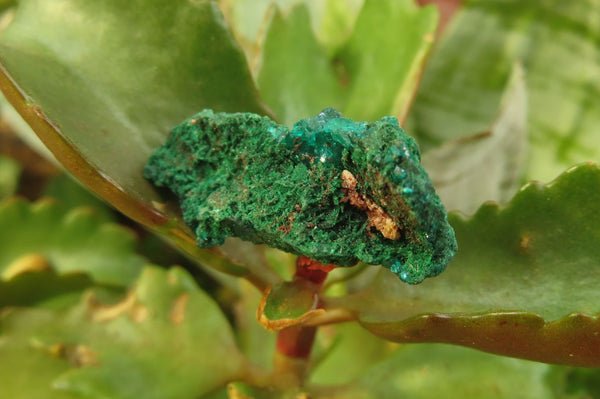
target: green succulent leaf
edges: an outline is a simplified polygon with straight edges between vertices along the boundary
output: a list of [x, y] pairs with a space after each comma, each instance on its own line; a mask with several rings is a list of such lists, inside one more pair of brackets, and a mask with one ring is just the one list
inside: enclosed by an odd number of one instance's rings
[[0, 12], [5, 10], [15, 5], [16, 5], [17, 1], [18, 0], [0, 0]]
[[88, 273], [95, 282], [127, 287], [139, 274], [146, 261], [135, 253], [135, 237], [130, 231], [116, 224], [103, 222], [91, 208], [78, 208], [68, 211], [52, 201], [41, 201], [33, 204], [23, 200], [11, 200], [0, 204], [0, 275], [6, 279], [27, 271], [44, 270], [54, 270], [59, 273], [76, 272]]
[[242, 46], [251, 65], [255, 66], [262, 50], [264, 33], [268, 30], [269, 23], [275, 9], [280, 10], [286, 16], [292, 8], [300, 5], [308, 7], [310, 13], [311, 37], [303, 37], [302, 40], [313, 41], [312, 32], [328, 54], [334, 54], [347, 40], [352, 33], [356, 19], [365, 0], [258, 0], [220, 0], [219, 3], [228, 22], [231, 26], [237, 40]]
[[315, 32], [317, 39], [330, 55], [335, 55], [344, 45], [348, 40], [352, 34], [358, 17], [366, 0], [336, 0], [314, 1], [314, 0], [309, 3], [313, 11], [312, 15], [316, 25]]
[[[133, 289], [121, 302], [105, 304], [98, 301], [92, 293], [85, 295], [82, 302], [67, 312], [54, 315], [53, 319], [36, 329], [32, 337], [42, 351], [60, 356], [71, 367], [53, 380], [53, 387], [89, 398], [170, 398], [197, 397], [217, 389], [232, 380], [243, 379], [247, 370], [247, 362], [236, 347], [232, 331], [226, 319], [212, 299], [199, 290], [190, 275], [178, 267], [167, 271], [154, 267], [147, 267]], [[5, 326], [3, 330], [11, 332], [11, 326]], [[28, 369], [21, 369], [21, 373], [28, 373]], [[20, 317], [17, 310], [13, 317]]]
[[387, 115], [394, 115], [403, 123], [418, 85], [426, 57], [433, 41], [438, 19], [437, 10], [433, 7], [417, 7], [413, 0], [366, 0], [357, 20], [354, 32], [346, 45], [341, 51], [339, 57], [348, 76], [348, 84], [343, 113], [354, 120], [375, 120]]
[[[191, 232], [176, 224], [180, 219], [176, 210], [160, 205], [165, 201], [161, 194], [143, 178], [142, 169], [152, 149], [164, 142], [171, 127], [190, 115], [204, 108], [226, 111], [248, 111], [265, 114], [242, 53], [227, 29], [217, 5], [212, 1], [171, 1], [151, 0], [90, 2], [82, 0], [21, 0], [12, 21], [0, 36], [1, 87], [7, 98], [27, 121], [64, 166], [82, 182], [125, 214], [150, 227], [162, 226], [162, 230], [183, 245], [190, 241]], [[196, 250], [196, 255], [208, 263], [214, 258], [215, 267], [227, 268], [227, 262], [220, 260], [215, 252]], [[187, 245], [187, 250], [194, 251], [194, 245]]]
[[71, 176], [65, 173], [62, 173], [48, 182], [44, 192], [44, 197], [51, 197], [57, 200], [63, 208], [70, 209], [84, 206], [93, 208], [101, 220], [108, 222], [116, 220], [115, 212], [107, 204], [100, 200], [80, 184]]
[[399, 287], [392, 274], [383, 269], [368, 289], [359, 293], [329, 300], [328, 307], [342, 306], [353, 310], [363, 326], [378, 335], [398, 342], [446, 342], [469, 346], [496, 353], [546, 362], [591, 367], [600, 367], [600, 339], [596, 333], [600, 327], [597, 282], [600, 277], [599, 259], [600, 215], [597, 211], [600, 188], [600, 168], [594, 164], [585, 164], [570, 170], [546, 186], [536, 183], [527, 184], [504, 209], [492, 203], [482, 206], [472, 218], [464, 219], [457, 214], [451, 215], [450, 220], [456, 232], [459, 249], [454, 259], [442, 275], [417, 286]]
[[237, 41], [244, 50], [245, 54], [251, 65], [253, 64], [260, 50], [260, 40], [269, 21], [270, 14], [276, 6], [285, 13], [293, 6], [303, 2], [303, 0], [219, 0], [219, 4], [227, 21], [231, 27]]
[[337, 105], [342, 102], [342, 88], [329, 59], [315, 38], [310, 25], [310, 17], [308, 8], [303, 3], [292, 9], [285, 18], [279, 9], [274, 10], [262, 48], [262, 54], [263, 60], [257, 80], [261, 93], [264, 99], [276, 113], [282, 123], [291, 127], [296, 121], [316, 114], [327, 107]]
[[265, 292], [261, 301], [257, 315], [260, 323], [266, 328], [271, 331], [279, 330], [302, 323], [317, 315], [324, 313], [324, 310], [318, 308], [319, 301], [318, 290], [315, 285], [303, 279], [288, 282], [284, 282], [268, 288]]
[[566, 399], [582, 399], [595, 398], [600, 396], [600, 369], [596, 368], [579, 368], [571, 367], [553, 366], [550, 371], [548, 378], [549, 384], [553, 391], [555, 398]]
[[311, 30], [308, 9], [302, 5], [294, 7], [286, 18], [276, 11], [268, 28], [262, 50], [262, 65], [258, 78], [259, 86], [266, 102], [286, 124], [290, 125], [296, 121], [314, 114], [329, 105], [341, 110], [344, 115], [356, 120], [373, 121], [392, 114], [402, 121], [405, 117], [416, 89], [425, 58], [432, 43], [437, 21], [437, 13], [433, 7], [417, 8], [412, 0], [391, 0], [377, 1], [367, 0], [363, 6], [357, 18], [354, 30], [337, 54], [331, 56], [317, 40]]
[[21, 170], [21, 168], [17, 161], [16, 161], [11, 158], [3, 156], [0, 156], [0, 201], [2, 201], [9, 197], [15, 193], [17, 188]]
[[54, 313], [48, 310], [34, 309], [29, 309], [0, 316], [0, 359], [0, 384], [2, 395], [9, 398], [48, 399], [73, 399], [79, 397], [71, 393], [58, 390], [52, 387], [52, 382], [57, 376], [69, 369], [68, 363], [56, 356], [36, 346], [31, 337], [37, 329], [41, 328], [54, 321]]
[[9, 280], [0, 280], [0, 309], [8, 307], [24, 307], [31, 306], [53, 308], [65, 308], [73, 305], [78, 302], [82, 292], [86, 289], [94, 286], [94, 283], [88, 275], [81, 273], [70, 273], [63, 275], [58, 275], [52, 270], [41, 270], [43, 271], [28, 272], [19, 274], [13, 277]]
[[546, 376], [550, 366], [543, 364], [495, 356], [460, 347], [428, 344], [430, 345], [411, 345], [403, 347], [391, 356], [369, 369], [355, 382], [347, 387], [334, 389], [332, 393], [320, 395], [316, 393], [315, 398], [346, 399], [354, 398], [367, 399], [386, 399], [405, 398], [418, 399], [449, 398], [492, 399], [543, 399], [552, 397], [551, 391], [547, 385]]
[[371, 334], [356, 323], [341, 323], [328, 326], [321, 326], [318, 331], [313, 366], [310, 383], [317, 385], [342, 385], [356, 381], [375, 364], [379, 362], [396, 349], [398, 345], [394, 345]]
[[557, 0], [524, 2], [517, 0], [500, 1], [470, 0], [458, 12], [431, 56], [412, 115], [420, 142], [427, 148], [437, 145], [449, 139], [466, 136], [485, 130], [492, 120], [513, 64], [519, 61], [527, 72], [531, 150], [528, 173], [531, 178], [548, 180], [575, 163], [600, 160], [598, 127], [600, 123], [600, 114], [596, 111], [600, 106], [600, 72], [597, 61], [600, 56], [600, 48], [597, 44], [600, 33], [600, 21], [593, 17], [600, 12], [600, 2], [596, 0], [569, 2]]
[[520, 187], [525, 170], [528, 142], [526, 133], [527, 107], [526, 89], [522, 69], [517, 65], [507, 86], [499, 112], [490, 128], [485, 131], [472, 136], [448, 141], [436, 148], [426, 152], [421, 160], [428, 173], [447, 210], [458, 210], [470, 214], [476, 211], [483, 202], [490, 200], [504, 202], [510, 199]]
[[[7, 124], [11, 131], [14, 134], [29, 147], [46, 160], [54, 165], [58, 165], [58, 163], [52, 154], [32, 129], [29, 125], [4, 96], [0, 92], [0, 118]], [[10, 15], [11, 11], [7, 14]]]
[[239, 300], [236, 304], [235, 321], [236, 329], [235, 329], [237, 340], [244, 354], [255, 364], [266, 369], [272, 367], [276, 346], [276, 333], [266, 330], [262, 325], [257, 322], [256, 311], [260, 304], [262, 294], [247, 282], [242, 280], [239, 284], [240, 288]]

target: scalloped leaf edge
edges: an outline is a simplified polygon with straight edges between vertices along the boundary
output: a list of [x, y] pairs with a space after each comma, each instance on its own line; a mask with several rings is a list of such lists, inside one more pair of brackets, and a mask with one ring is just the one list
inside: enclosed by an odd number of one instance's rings
[[[460, 345], [496, 354], [546, 363], [583, 367], [600, 367], [600, 313], [592, 315], [579, 312], [573, 312], [563, 317], [549, 321], [537, 314], [525, 311], [511, 311], [507, 310], [476, 313], [425, 313], [397, 321], [370, 322], [367, 317], [361, 320], [359, 312], [354, 313], [354, 319], [372, 333], [390, 341], [405, 343], [444, 343]], [[502, 205], [491, 201], [484, 203], [474, 215], [467, 216], [459, 212], [452, 212], [450, 219], [460, 223], [466, 223], [477, 218], [481, 214], [497, 214], [512, 207], [516, 198], [525, 191], [545, 191], [561, 183], [573, 173], [579, 171], [591, 170], [595, 173], [600, 173], [600, 165], [593, 162], [587, 162], [571, 167], [546, 185], [535, 180], [525, 184], [509, 203]]]

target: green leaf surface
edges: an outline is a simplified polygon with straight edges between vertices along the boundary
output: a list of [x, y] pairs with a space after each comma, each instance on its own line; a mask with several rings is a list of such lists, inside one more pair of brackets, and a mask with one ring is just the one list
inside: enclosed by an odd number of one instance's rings
[[318, 308], [319, 302], [318, 287], [314, 284], [304, 279], [296, 279], [291, 282], [283, 282], [268, 288], [264, 293], [258, 311], [257, 316], [260, 323], [266, 328], [271, 331], [275, 331], [279, 330], [302, 323], [315, 316], [324, 313], [324, 310]]
[[3, 95], [0, 92], [0, 117], [9, 127], [14, 134], [27, 145], [46, 160], [54, 165], [59, 165], [53, 155], [43, 143], [30, 126]]
[[[211, 1], [172, 1], [150, 0], [89, 2], [82, 0], [22, 0], [12, 22], [0, 35], [0, 59], [4, 72], [0, 85], [6, 96], [68, 170], [86, 185], [125, 214], [148, 226], [163, 226], [169, 217], [180, 220], [176, 210], [161, 205], [165, 199], [142, 175], [142, 169], [152, 149], [163, 143], [172, 127], [188, 116], [204, 108], [226, 111], [248, 111], [265, 114], [242, 53], [227, 29], [217, 5]], [[173, 222], [162, 229], [178, 242], [189, 241], [190, 233]], [[207, 260], [216, 255], [205, 251], [197, 254]]]
[[342, 323], [329, 326], [319, 326], [313, 364], [310, 380], [310, 384], [321, 385], [339, 385], [351, 383], [360, 378], [370, 367], [379, 362], [397, 346], [371, 334], [356, 323]]
[[50, 269], [45, 271], [21, 273], [17, 275], [9, 280], [0, 280], [0, 308], [17, 306], [22, 307], [30, 306], [56, 308], [64, 308], [70, 305], [77, 303], [82, 292], [86, 289], [91, 287], [95, 284], [87, 275], [79, 273], [70, 273], [60, 276]]
[[446, 398], [493, 399], [545, 399], [553, 396], [545, 381], [549, 366], [543, 364], [495, 356], [460, 347], [441, 345], [410, 345], [402, 348], [364, 373], [355, 383], [346, 388], [333, 389], [331, 394], [315, 395], [315, 398], [346, 399], [393, 399], [399, 398], [412, 399]]
[[555, 399], [586, 399], [600, 397], [600, 369], [596, 368], [577, 368], [571, 367], [553, 366], [548, 376], [549, 384], [553, 391]]
[[596, 333], [600, 327], [597, 283], [600, 277], [600, 248], [597, 244], [600, 239], [598, 204], [600, 188], [600, 168], [594, 164], [585, 164], [570, 170], [548, 185], [532, 183], [524, 187], [505, 208], [490, 203], [482, 206], [472, 218], [466, 220], [455, 214], [449, 218], [456, 232], [459, 249], [455, 258], [442, 275], [416, 286], [399, 286], [391, 273], [382, 270], [369, 288], [358, 294], [329, 299], [328, 307], [342, 306], [353, 310], [362, 325], [379, 336], [399, 342], [447, 342], [465, 345], [496, 353], [547, 362], [583, 366], [600, 366], [600, 339]]
[[289, 127], [301, 119], [314, 115], [327, 107], [339, 105], [342, 101], [342, 88], [329, 59], [315, 38], [310, 25], [310, 18], [308, 9], [303, 3], [292, 9], [284, 19], [280, 9], [275, 9], [267, 31], [266, 37], [262, 47], [262, 66], [257, 79], [258, 85], [265, 101], [275, 112], [279, 118], [280, 122]]
[[438, 19], [437, 10], [433, 7], [418, 8], [412, 0], [366, 0], [357, 21], [354, 32], [345, 47], [341, 50], [340, 59], [348, 75], [349, 82], [343, 114], [355, 120], [375, 120], [387, 115], [394, 115], [403, 123], [415, 93], [426, 57], [433, 41]]
[[246, 361], [236, 347], [232, 332], [226, 319], [212, 299], [199, 290], [190, 276], [183, 269], [175, 268], [167, 271], [157, 268], [146, 268], [132, 292], [120, 303], [108, 305], [98, 303], [92, 295], [85, 296], [82, 303], [37, 331], [34, 337], [46, 348], [61, 348], [60, 352], [74, 367], [59, 376], [53, 383], [55, 387], [90, 398], [154, 398], [167, 399], [199, 397], [223, 386], [229, 381], [243, 378], [246, 371]]
[[387, 115], [393, 115], [404, 120], [416, 89], [425, 58], [432, 42], [437, 20], [437, 12], [433, 7], [417, 8], [412, 0], [390, 0], [374, 1], [370, 0], [365, 2], [356, 21], [355, 29], [341, 49], [333, 56], [318, 42], [311, 31], [308, 9], [304, 6], [295, 7], [285, 19], [276, 11], [267, 30], [262, 50], [262, 65], [258, 78], [259, 86], [265, 100], [286, 125], [291, 125], [300, 119], [313, 115], [327, 106], [332, 106], [341, 110], [344, 115], [355, 120], [373, 121]]
[[358, 17], [363, 6], [366, 0], [313, 0], [308, 2], [311, 7], [312, 14], [312, 18], [315, 22], [315, 26], [314, 30], [318, 41], [326, 50], [328, 54], [336, 54], [344, 45], [352, 34]]
[[52, 382], [59, 375], [69, 369], [69, 365], [61, 359], [36, 346], [30, 338], [36, 329], [43, 328], [46, 324], [54, 320], [52, 312], [38, 309], [21, 310], [16, 318], [14, 313], [8, 315], [4, 314], [0, 319], [1, 332], [0, 337], [0, 388], [3, 396], [7, 398], [50, 399], [73, 399], [79, 397], [68, 392], [60, 391], [52, 388]]
[[226, 19], [235, 35], [237, 41], [243, 48], [247, 58], [252, 65], [260, 49], [259, 42], [270, 17], [270, 14], [276, 6], [283, 11], [288, 12], [291, 7], [303, 2], [303, 0], [219, 0], [219, 4], [223, 12]]
[[51, 197], [57, 200], [63, 208], [70, 209], [83, 206], [93, 208], [99, 219], [106, 222], [115, 221], [116, 217], [115, 212], [102, 201], [80, 184], [71, 176], [65, 173], [62, 173], [48, 182], [44, 192], [44, 197]]
[[105, 223], [89, 208], [78, 208], [66, 211], [54, 201], [42, 201], [32, 204], [23, 200], [13, 200], [0, 204], [0, 275], [14, 275], [20, 271], [52, 269], [59, 273], [76, 271], [89, 273], [95, 282], [124, 286], [128, 286], [139, 274], [146, 261], [135, 253], [135, 239], [132, 232], [116, 224]]
[[234, 308], [235, 310], [235, 332], [241, 349], [246, 356], [255, 364], [266, 369], [273, 367], [273, 359], [275, 354], [277, 334], [267, 330], [257, 322], [256, 312], [261, 300], [261, 296], [260, 292], [246, 281], [241, 280], [239, 284], [240, 286], [240, 297]]
[[21, 170], [21, 168], [17, 161], [11, 158], [0, 155], [0, 201], [2, 201], [9, 197], [15, 193], [17, 188]]
[[220, 0], [219, 2], [227, 20], [235, 34], [237, 40], [243, 48], [251, 64], [255, 65], [262, 49], [262, 40], [275, 7], [285, 15], [294, 7], [302, 4], [309, 8], [311, 27], [318, 41], [324, 48], [328, 54], [334, 54], [347, 40], [351, 34], [357, 17], [365, 0]]
[[0, 11], [4, 11], [10, 7], [11, 7], [17, 4], [17, 0], [0, 0]]
[[466, 136], [485, 130], [493, 117], [514, 61], [521, 63], [527, 72], [530, 118], [531, 154], [528, 173], [531, 178], [548, 180], [575, 163], [600, 159], [598, 132], [600, 124], [600, 69], [597, 61], [600, 56], [600, 20], [596, 17], [600, 12], [600, 0], [569, 2], [557, 0], [523, 2], [518, 0], [499, 1], [469, 0], [456, 15], [430, 59], [413, 112], [417, 136], [426, 148], [453, 138]]
[[422, 164], [427, 171], [446, 209], [457, 210], [470, 214], [475, 212], [482, 203], [489, 200], [504, 202], [510, 199], [519, 189], [525, 170], [528, 144], [526, 135], [527, 103], [525, 84], [522, 68], [515, 67], [512, 78], [507, 86], [499, 112], [490, 128], [483, 132], [466, 138], [451, 140], [425, 153], [422, 158]]

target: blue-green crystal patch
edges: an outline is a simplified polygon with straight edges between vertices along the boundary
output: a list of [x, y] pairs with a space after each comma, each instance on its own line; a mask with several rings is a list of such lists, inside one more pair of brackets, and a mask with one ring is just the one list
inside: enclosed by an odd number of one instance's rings
[[395, 118], [387, 117], [375, 122], [353, 122], [331, 107], [316, 116], [297, 122], [291, 130], [265, 117], [249, 113], [217, 113], [206, 109], [174, 128], [166, 144], [154, 152], [145, 168], [145, 176], [158, 186], [167, 187], [178, 196], [185, 221], [195, 231], [199, 247], [221, 245], [228, 236], [235, 236], [256, 243], [262, 243], [327, 264], [350, 266], [360, 262], [384, 265], [406, 282], [415, 284], [442, 272], [457, 250], [457, 244], [445, 211], [420, 161], [419, 151], [414, 140], [403, 132]]

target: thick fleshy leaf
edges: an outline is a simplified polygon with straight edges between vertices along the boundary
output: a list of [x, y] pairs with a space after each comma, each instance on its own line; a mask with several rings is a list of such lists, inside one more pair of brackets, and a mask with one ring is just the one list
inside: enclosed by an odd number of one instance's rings
[[200, 251], [187, 244], [192, 233], [173, 222], [164, 227], [169, 217], [179, 220], [177, 212], [161, 205], [165, 198], [142, 176], [142, 169], [151, 151], [165, 140], [171, 127], [193, 113], [205, 108], [227, 111], [250, 111], [265, 114], [243, 56], [225, 25], [217, 5], [211, 1], [192, 2], [181, 0], [166, 2], [160, 0], [123, 2], [112, 0], [99, 3], [80, 0], [23, 0], [19, 4], [12, 22], [0, 35], [0, 57], [3, 67], [0, 85], [6, 96], [68, 170], [87, 186], [133, 219], [151, 227], [163, 226], [164, 231], [204, 261], [215, 259], [215, 267], [227, 268], [227, 262], [218, 259], [215, 252]]
[[147, 262], [140, 256], [135, 253], [135, 238], [130, 231], [116, 224], [102, 222], [91, 208], [77, 208], [67, 212], [54, 201], [43, 201], [33, 204], [23, 200], [11, 200], [0, 205], [0, 275], [7, 278], [26, 271], [52, 269], [60, 273], [75, 271], [89, 273], [96, 282], [127, 286], [138, 276], [142, 268]]
[[8, 280], [0, 280], [0, 310], [6, 307], [23, 307], [30, 306], [54, 308], [65, 308], [78, 302], [82, 292], [86, 289], [92, 287], [94, 283], [89, 276], [81, 273], [70, 273], [63, 275], [57, 275], [53, 270], [42, 270], [40, 271], [21, 273]]
[[526, 70], [530, 103], [530, 133], [532, 144], [528, 175], [534, 179], [548, 180], [575, 163], [600, 159], [600, 143], [599, 138], [600, 114], [596, 111], [600, 106], [600, 68], [597, 61], [600, 55], [597, 39], [600, 34], [600, 21], [595, 16], [600, 13], [600, 0], [569, 2], [558, 0], [525, 2], [517, 0], [501, 1], [473, 0], [466, 2], [446, 31], [439, 45], [431, 56], [413, 112], [416, 132], [424, 145], [436, 145], [446, 140], [476, 133], [486, 128], [493, 117], [514, 61], [522, 63]]
[[58, 165], [58, 163], [52, 154], [28, 124], [0, 92], [0, 117], [10, 128], [13, 133], [22, 141], [44, 159], [54, 165]]
[[319, 42], [326, 50], [328, 54], [335, 55], [344, 45], [352, 34], [358, 17], [363, 6], [366, 0], [309, 0], [308, 3], [311, 8], [312, 13], [313, 27], [316, 37]]
[[597, 283], [600, 277], [600, 248], [597, 244], [600, 239], [598, 203], [600, 188], [600, 168], [594, 164], [585, 164], [570, 170], [547, 186], [533, 183], [523, 188], [504, 209], [492, 204], [485, 205], [471, 218], [466, 220], [457, 215], [451, 217], [460, 250], [443, 275], [417, 286], [399, 287], [392, 274], [383, 269], [370, 287], [361, 293], [329, 300], [329, 307], [337, 305], [352, 309], [365, 327], [376, 334], [391, 340], [405, 342], [448, 342], [469, 346], [496, 353], [547, 362], [585, 366], [600, 367], [600, 337], [596, 334], [600, 326]]
[[549, 384], [554, 392], [554, 397], [568, 399], [587, 399], [600, 397], [600, 369], [596, 368], [579, 368], [559, 366], [553, 366], [548, 376]]
[[319, 302], [318, 287], [308, 281], [303, 279], [298, 279], [291, 282], [285, 282], [268, 288], [264, 293], [257, 313], [258, 321], [266, 328], [271, 331], [280, 330], [292, 326], [300, 324], [320, 314], [324, 313], [324, 310], [318, 308]]
[[438, 19], [437, 10], [433, 7], [418, 8], [412, 0], [366, 0], [358, 18], [353, 35], [340, 54], [340, 59], [348, 75], [349, 83], [343, 113], [356, 120], [375, 120], [387, 115], [395, 116], [403, 123], [418, 85], [426, 57], [433, 41]]
[[4, 11], [10, 7], [14, 6], [16, 4], [17, 0], [0, 0], [0, 11]]
[[552, 397], [546, 378], [547, 373], [550, 366], [543, 364], [495, 356], [460, 347], [440, 345], [410, 345], [402, 348], [394, 354], [365, 372], [356, 382], [345, 388], [333, 389], [329, 392], [322, 394], [315, 394], [314, 398], [345, 399], [355, 398], [368, 399], [394, 399], [399, 398], [422, 399], [444, 398], [495, 399], [544, 399]]
[[259, 63], [258, 59], [262, 50], [262, 40], [273, 12], [276, 6], [285, 16], [295, 6], [302, 4], [308, 7], [310, 12], [311, 26], [317, 38], [328, 54], [334, 54], [347, 40], [351, 34], [357, 17], [365, 0], [218, 0], [228, 22], [231, 26], [237, 40], [242, 46], [251, 65], [255, 66]]
[[520, 187], [526, 166], [526, 154], [528, 146], [526, 134], [527, 102], [523, 72], [520, 67], [516, 67], [506, 90], [499, 113], [489, 129], [473, 136], [449, 141], [423, 155], [422, 163], [431, 178], [437, 192], [447, 210], [459, 210], [466, 213], [473, 213], [484, 202], [490, 200], [504, 202], [510, 199]]
[[288, 125], [300, 119], [308, 117], [326, 106], [332, 106], [342, 110], [345, 115], [356, 120], [373, 121], [387, 115], [394, 115], [403, 122], [415, 92], [425, 58], [432, 42], [437, 20], [437, 12], [433, 7], [417, 8], [412, 0], [365, 1], [356, 21], [355, 30], [336, 56], [330, 56], [312, 35], [306, 6], [298, 6], [285, 18], [276, 12], [268, 29], [262, 52], [262, 65], [258, 79], [260, 89], [266, 101]]
[[329, 59], [317, 42], [311, 29], [309, 11], [303, 3], [292, 9], [290, 13], [284, 18], [280, 10], [276, 9], [269, 25], [265, 40], [262, 46], [262, 66], [257, 80], [262, 95], [267, 104], [275, 111], [281, 123], [290, 127], [298, 120], [311, 116], [330, 106], [338, 106], [342, 101], [342, 87]]
[[270, 14], [275, 6], [287, 13], [291, 7], [299, 3], [303, 2], [303, 0], [219, 0], [219, 4], [227, 21], [231, 27], [236, 39], [243, 49], [251, 65], [253, 65], [260, 50], [260, 46], [259, 42], [269, 21]]
[[2, 330], [0, 338], [0, 388], [3, 397], [9, 398], [46, 399], [74, 399], [79, 397], [70, 393], [54, 389], [51, 384], [57, 376], [69, 369], [69, 365], [61, 359], [51, 355], [46, 351], [37, 347], [30, 339], [35, 330], [43, 327], [48, 323], [54, 321], [54, 314], [48, 310], [31, 309], [20, 311], [18, 315], [12, 314], [4, 314], [0, 319]]
[[68, 209], [85, 206], [93, 208], [99, 218], [107, 222], [116, 220], [116, 213], [107, 205], [96, 197], [89, 191], [83, 187], [69, 175], [64, 173], [49, 181], [44, 191], [44, 196], [53, 198], [57, 200], [63, 208]]
[[327, 385], [337, 385], [346, 384], [356, 381], [370, 368], [392, 352], [398, 345], [392, 344], [371, 334], [356, 323], [343, 323], [327, 326], [321, 326], [318, 330], [313, 364], [310, 379], [310, 384]]
[[240, 283], [240, 293], [239, 300], [234, 307], [235, 323], [236, 328], [235, 333], [241, 349], [249, 360], [261, 367], [268, 369], [272, 367], [276, 346], [276, 340], [277, 334], [267, 330], [257, 322], [256, 311], [260, 304], [262, 294], [247, 282], [242, 280]]
[[21, 168], [17, 161], [16, 161], [11, 158], [3, 156], [0, 156], [0, 201], [4, 200], [14, 194], [17, 188]]
[[43, 347], [53, 349], [74, 367], [57, 378], [53, 383], [55, 387], [91, 398], [154, 398], [167, 399], [199, 397], [224, 385], [229, 381], [244, 378], [247, 363], [236, 347], [232, 331], [226, 319], [212, 299], [199, 290], [192, 279], [184, 270], [176, 268], [167, 271], [157, 268], [146, 268], [133, 290], [121, 303], [106, 305], [97, 302], [92, 294], [85, 297], [81, 304], [36, 331], [35, 337]]

